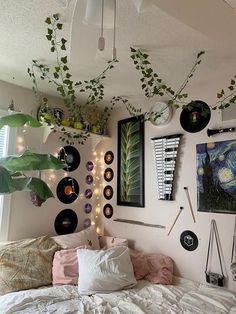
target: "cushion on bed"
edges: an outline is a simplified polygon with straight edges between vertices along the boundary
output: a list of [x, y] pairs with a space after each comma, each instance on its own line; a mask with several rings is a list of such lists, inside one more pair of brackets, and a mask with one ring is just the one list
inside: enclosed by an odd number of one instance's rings
[[52, 262], [54, 254], [59, 248], [55, 241], [47, 236], [43, 236], [35, 239], [28, 239], [6, 244], [0, 246], [0, 295], [10, 292], [15, 291], [40, 287], [41, 286], [52, 284]]
[[93, 250], [81, 249], [77, 250], [77, 252], [79, 263], [79, 272], [78, 291], [82, 294], [92, 294], [101, 292], [102, 293], [106, 293], [123, 289], [128, 288], [133, 286], [137, 283], [134, 275], [133, 268], [130, 257], [128, 248], [123, 246], [118, 246], [104, 250]]
[[100, 248], [104, 248], [105, 249], [116, 246], [127, 246], [128, 248], [128, 240], [126, 239], [120, 238], [109, 236], [100, 236], [99, 238]]
[[83, 245], [85, 246], [80, 246], [76, 248], [61, 250], [56, 252], [54, 256], [53, 263], [52, 273], [53, 279], [53, 285], [62, 285], [66, 284], [77, 285], [78, 283], [79, 270], [78, 265], [77, 253], [77, 249], [82, 248], [89, 248], [89, 246]]
[[91, 246], [92, 249], [100, 249], [100, 247], [97, 233], [96, 232], [95, 226], [91, 226], [91, 227], [76, 233], [74, 233], [63, 235], [56, 236], [52, 237], [63, 249], [66, 249], [75, 248], [82, 245], [87, 245]]
[[168, 256], [161, 254], [157, 253], [147, 254], [134, 250], [130, 250], [130, 255], [134, 270], [134, 273], [137, 280], [141, 279], [145, 279], [153, 283], [166, 285], [168, 284], [172, 284], [173, 280], [173, 266], [174, 268], [173, 260]]

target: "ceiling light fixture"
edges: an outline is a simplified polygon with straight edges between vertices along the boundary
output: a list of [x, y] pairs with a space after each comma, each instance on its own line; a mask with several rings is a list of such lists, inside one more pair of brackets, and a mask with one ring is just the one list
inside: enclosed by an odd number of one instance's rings
[[112, 58], [115, 59], [117, 58], [116, 45], [116, 13], [117, 9], [116, 4], [116, 0], [103, 0], [97, 1], [91, 0], [87, 0], [87, 2], [84, 20], [83, 19], [84, 24], [91, 25], [98, 27], [100, 27], [100, 36], [98, 40], [98, 50], [103, 51], [105, 47], [104, 29], [113, 29], [113, 43]]

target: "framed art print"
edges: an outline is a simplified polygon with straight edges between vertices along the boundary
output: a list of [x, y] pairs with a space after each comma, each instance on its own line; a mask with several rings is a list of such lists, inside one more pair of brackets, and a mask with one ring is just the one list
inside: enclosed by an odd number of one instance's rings
[[223, 213], [236, 214], [236, 140], [229, 140], [225, 141], [198, 144], [196, 147], [197, 151], [197, 181], [198, 203], [198, 211], [205, 212]]
[[138, 207], [144, 207], [144, 115], [133, 117], [123, 120], [118, 121], [118, 165], [117, 188], [117, 205], [131, 206]]

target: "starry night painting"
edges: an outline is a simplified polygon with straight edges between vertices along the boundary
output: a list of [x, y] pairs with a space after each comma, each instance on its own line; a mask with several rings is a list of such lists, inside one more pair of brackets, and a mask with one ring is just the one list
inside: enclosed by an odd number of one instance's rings
[[207, 212], [236, 214], [236, 140], [229, 140], [227, 141], [215, 142], [200, 144], [196, 145], [197, 153], [197, 180], [198, 202], [198, 211]]

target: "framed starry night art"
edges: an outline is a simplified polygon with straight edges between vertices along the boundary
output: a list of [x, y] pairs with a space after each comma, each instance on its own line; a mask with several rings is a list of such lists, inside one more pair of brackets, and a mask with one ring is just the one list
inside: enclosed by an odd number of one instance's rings
[[205, 212], [223, 213], [236, 214], [236, 140], [230, 140], [226, 141], [199, 144], [196, 146], [197, 156], [197, 181], [198, 203], [198, 211]]

